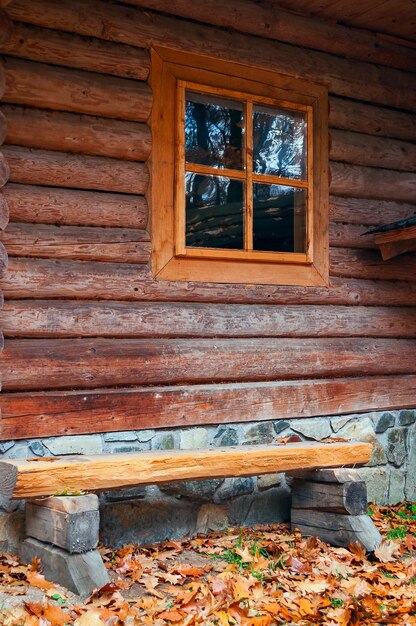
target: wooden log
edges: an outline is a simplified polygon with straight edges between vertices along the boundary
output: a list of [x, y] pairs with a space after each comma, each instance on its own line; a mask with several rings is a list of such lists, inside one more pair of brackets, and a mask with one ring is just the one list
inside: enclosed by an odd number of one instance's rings
[[367, 513], [367, 490], [365, 481], [352, 481], [341, 483], [323, 483], [300, 479], [295, 479], [292, 484], [292, 509], [311, 509], [313, 515], [313, 510], [320, 510], [343, 514], [358, 515]]
[[133, 385], [252, 381], [316, 377], [401, 374], [416, 374], [414, 354], [416, 341], [407, 339], [324, 338], [262, 339], [163, 339], [84, 338], [80, 339], [10, 339], [2, 356], [3, 391], [82, 388], [94, 388], [113, 385]]
[[382, 257], [384, 261], [389, 260], [395, 257], [404, 253], [412, 252], [416, 252], [416, 239], [411, 240], [403, 241], [380, 243], [379, 246]]
[[350, 543], [354, 544], [357, 540], [367, 551], [373, 551], [381, 542], [382, 538], [371, 519], [368, 515], [341, 515], [333, 513], [318, 511], [312, 511], [308, 509], [292, 509], [291, 520], [292, 529], [297, 528], [303, 535], [310, 536], [317, 536], [322, 540], [334, 545], [347, 547]]
[[337, 306], [255, 305], [175, 303], [81, 302], [76, 301], [32, 300], [12, 301], [8, 300], [2, 312], [2, 328], [7, 337], [94, 337], [98, 334], [102, 337], [321, 337], [329, 336], [336, 337], [416, 337], [416, 307], [341, 307]]
[[2, 393], [2, 417], [0, 421], [0, 440], [6, 440], [101, 432], [108, 432], [154, 428], [182, 427], [219, 423], [245, 422], [309, 417], [371, 411], [391, 410], [413, 406], [416, 389], [416, 375], [390, 375], [380, 376], [254, 383], [226, 384], [117, 389], [9, 393]]
[[[12, 36], [13, 30], [13, 26], [11, 21], [7, 13], [2, 9], [0, 9], [0, 45], [5, 43]], [[0, 4], [0, 7], [5, 5], [4, 4]]]
[[368, 227], [362, 224], [361, 225], [355, 224], [329, 223], [329, 237], [330, 245], [334, 247], [349, 248], [378, 249], [374, 241], [374, 236], [369, 234], [364, 234], [368, 229]]
[[148, 263], [150, 255], [150, 242], [148, 232], [141, 230], [70, 226], [58, 226], [10, 223], [5, 231], [0, 234], [0, 240], [5, 246], [10, 256], [49, 258], [66, 258], [71, 259], [139, 263]]
[[6, 139], [7, 133], [7, 121], [2, 111], [0, 111], [0, 145], [4, 143]]
[[135, 228], [142, 229], [146, 228], [148, 220], [148, 207], [144, 196], [86, 191], [41, 186], [23, 185], [9, 183], [3, 191], [3, 197], [7, 202], [10, 208], [11, 219], [16, 222], [29, 222], [45, 224], [57, 224]]
[[6, 250], [3, 244], [0, 241], [0, 277], [4, 276], [6, 272], [8, 265], [8, 255]]
[[416, 306], [416, 281], [400, 282], [331, 277], [330, 288], [291, 287], [287, 286], [227, 285], [203, 283], [189, 283], [154, 280], [148, 267], [128, 264], [99, 263], [63, 260], [28, 259], [15, 257], [10, 259], [7, 273], [2, 282], [2, 289], [9, 299], [34, 298], [73, 298], [82, 300], [181, 301], [252, 304], [256, 303], [273, 304], [295, 304], [378, 305], [390, 306]]
[[393, 280], [416, 281], [416, 257], [413, 253], [386, 261], [383, 260], [379, 252], [370, 250], [337, 248], [332, 248], [330, 256], [330, 273], [335, 276], [353, 277], [380, 280]]
[[96, 73], [70, 69], [8, 57], [5, 62], [6, 91], [2, 101], [10, 103], [49, 109], [65, 111], [140, 122], [145, 122], [149, 116], [151, 108], [151, 93], [149, 87], [142, 82], [101, 75]]
[[65, 550], [70, 554], [87, 552], [96, 548], [98, 544], [99, 534], [99, 513], [98, 498], [94, 493], [85, 496], [59, 497], [52, 497], [44, 499], [39, 499], [26, 503], [25, 509], [26, 531], [27, 536], [52, 544]]
[[330, 126], [341, 129], [373, 135], [401, 139], [407, 141], [416, 141], [416, 119], [414, 114], [404, 112], [375, 106], [356, 101], [333, 97], [330, 97], [330, 103], [329, 118]]
[[414, 214], [416, 215], [416, 204], [404, 203], [389, 201], [351, 198], [339, 196], [330, 196], [330, 219], [334, 222], [342, 222], [352, 224], [371, 226], [380, 226], [384, 224], [405, 219]]
[[407, 202], [413, 202], [416, 194], [416, 178], [413, 173], [402, 172], [385, 169], [378, 169], [371, 167], [364, 167], [351, 165], [335, 162], [331, 162], [330, 166], [331, 176], [330, 190], [332, 194], [375, 199], [400, 201]]
[[407, 141], [371, 136], [359, 133], [333, 129], [330, 134], [330, 158], [335, 161], [339, 161], [352, 164], [412, 172], [416, 172], [416, 145]]
[[200, 22], [276, 40], [359, 60], [382, 64], [408, 70], [416, 65], [416, 52], [380, 39], [375, 33], [351, 28], [327, 21], [287, 12], [275, 5], [266, 4], [262, 5], [252, 0], [229, 0], [226, 6], [219, 0], [206, 0], [202, 3], [190, 3], [185, 0], [126, 0], [130, 4], [194, 20]]
[[4, 193], [0, 191], [0, 230], [4, 230], [4, 229], [7, 225], [9, 221], [9, 207]]
[[147, 189], [149, 176], [146, 165], [107, 157], [75, 155], [62, 152], [37, 150], [16, 146], [3, 146], [3, 153], [10, 168], [10, 181], [17, 183], [53, 186], [72, 187], [82, 189], [101, 190], [133, 194], [144, 194]]
[[[95, 38], [84, 38], [73, 34], [35, 27], [20, 23], [15, 23], [11, 35], [5, 42], [1, 42], [0, 52], [30, 60], [69, 67], [122, 77], [146, 81], [149, 73], [150, 65], [149, 51], [137, 47], [114, 43]], [[3, 31], [0, 23], [0, 33]]]
[[407, 110], [414, 110], [416, 102], [415, 80], [410, 73], [384, 67], [380, 68], [368, 63], [347, 60], [324, 53], [264, 39], [258, 45], [258, 38], [235, 32], [231, 33], [210, 27], [158, 15], [132, 8], [113, 6], [98, 0], [91, 0], [87, 7], [82, 0], [61, 0], [58, 12], [54, 0], [38, 0], [35, 5], [27, 0], [15, 0], [10, 10], [11, 18], [58, 30], [63, 30], [143, 47], [160, 46], [182, 49], [216, 58], [213, 63], [218, 70], [217, 58], [226, 59], [253, 67], [253, 76], [259, 76], [259, 68], [278, 71], [291, 76], [302, 78], [306, 75], [313, 81], [328, 84], [332, 93], [342, 96], [351, 97]]
[[8, 158], [5, 154], [5, 150], [7, 150], [7, 148], [3, 148], [2, 154], [1, 152], [0, 155], [0, 187], [4, 186], [8, 180], [10, 175], [10, 167], [9, 163]]
[[296, 470], [290, 473], [290, 476], [299, 479], [319, 482], [324, 483], [335, 483], [342, 484], [361, 480], [358, 470], [351, 468], [333, 468], [327, 469], [301, 470]]
[[[2, 105], [2, 113], [7, 117], [7, 139], [5, 126], [4, 131], [4, 139], [10, 144], [41, 149], [63, 151], [80, 154], [105, 156], [135, 161], [145, 161], [150, 154], [151, 144], [150, 130], [146, 125], [139, 123], [86, 116], [57, 112], [45, 111], [7, 105]], [[2, 128], [0, 117], [0, 134]]]
[[371, 455], [372, 445], [367, 443], [331, 443], [303, 442], [277, 446], [254, 445], [190, 450], [146, 451], [127, 454], [105, 454], [90, 456], [57, 457], [53, 464], [40, 460], [36, 464], [26, 460], [0, 460], [0, 476], [1, 494], [6, 497], [25, 498], [51, 495], [63, 489], [94, 491], [147, 484], [160, 484], [174, 480], [190, 480], [258, 475], [298, 468], [329, 467], [350, 464], [362, 464], [368, 461]]

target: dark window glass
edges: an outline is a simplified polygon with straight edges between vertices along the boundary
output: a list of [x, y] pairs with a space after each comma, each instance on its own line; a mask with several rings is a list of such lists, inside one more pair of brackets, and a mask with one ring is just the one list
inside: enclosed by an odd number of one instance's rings
[[288, 178], [306, 179], [306, 113], [284, 110], [257, 105], [253, 108], [253, 171], [262, 174], [275, 175]]
[[254, 183], [253, 188], [253, 249], [260, 251], [287, 252], [305, 252], [306, 215], [307, 197], [306, 190], [302, 189], [278, 185], [260, 184]]
[[213, 167], [243, 170], [243, 129], [244, 123], [242, 103], [205, 94], [199, 94], [186, 92], [185, 139], [186, 162], [191, 163], [209, 165]]
[[243, 233], [243, 185], [241, 181], [219, 176], [205, 176], [193, 173], [187, 173], [185, 179], [186, 205], [186, 246], [195, 247], [242, 249], [244, 240]]

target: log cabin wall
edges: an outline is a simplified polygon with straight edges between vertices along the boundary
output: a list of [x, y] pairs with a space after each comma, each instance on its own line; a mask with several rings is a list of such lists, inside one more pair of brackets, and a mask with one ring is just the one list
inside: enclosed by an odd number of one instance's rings
[[[1, 43], [5, 87], [1, 112], [7, 122], [0, 185], [9, 180], [3, 191], [0, 227], [7, 225], [7, 203], [11, 219], [0, 238], [9, 255], [8, 271], [1, 284], [5, 297], [2, 321], [7, 344], [2, 357], [3, 385], [0, 437], [2, 441], [43, 437], [273, 419], [301, 418], [416, 406], [416, 255], [408, 254], [384, 263], [370, 236], [362, 236], [369, 227], [404, 218], [415, 212], [416, 182], [416, 49], [386, 42], [367, 32], [298, 17], [245, 0], [225, 4], [217, 0], [203, 1], [128, 0], [124, 4], [94, 0], [12, 0], [6, 10], [14, 28], [9, 32], [7, 14], [0, 15], [9, 37]], [[147, 125], [153, 98], [147, 82], [150, 68], [149, 49], [154, 43], [266, 68], [327, 84], [330, 92], [331, 181], [330, 214], [330, 288], [204, 284], [154, 281], [149, 265], [150, 250], [147, 159], [151, 156], [151, 135]]]

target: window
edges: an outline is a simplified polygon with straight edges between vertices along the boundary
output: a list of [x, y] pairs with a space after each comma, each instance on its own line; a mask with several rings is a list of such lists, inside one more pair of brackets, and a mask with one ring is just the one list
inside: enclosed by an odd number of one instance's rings
[[153, 136], [151, 209], [152, 213], [153, 272], [158, 279], [212, 282], [302, 285], [326, 285], [328, 275], [327, 170], [327, 91], [323, 86], [282, 76], [277, 73], [170, 50], [152, 50], [152, 84], [154, 101], [152, 117]]

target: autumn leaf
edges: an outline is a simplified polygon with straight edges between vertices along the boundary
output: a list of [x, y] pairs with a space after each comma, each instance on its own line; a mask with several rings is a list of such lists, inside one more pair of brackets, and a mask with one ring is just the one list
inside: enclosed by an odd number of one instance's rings
[[44, 590], [55, 588], [57, 586], [51, 582], [46, 580], [44, 576], [38, 572], [29, 570], [26, 574], [26, 578], [30, 585]]
[[99, 610], [90, 610], [85, 613], [80, 617], [75, 620], [74, 626], [105, 626], [105, 623], [101, 620]]
[[348, 546], [348, 550], [352, 553], [353, 557], [353, 561], [360, 562], [361, 562], [365, 559], [366, 555], [366, 551], [357, 540], [355, 543], [350, 543]]
[[382, 541], [378, 547], [374, 550], [374, 554], [377, 558], [377, 559], [383, 563], [387, 563], [394, 560], [394, 556], [398, 551], [399, 547], [397, 543], [393, 541]]
[[179, 611], [172, 609], [171, 610], [162, 612], [158, 616], [159, 619], [161, 619], [174, 623], [179, 622], [183, 620], [184, 614], [179, 612]]

